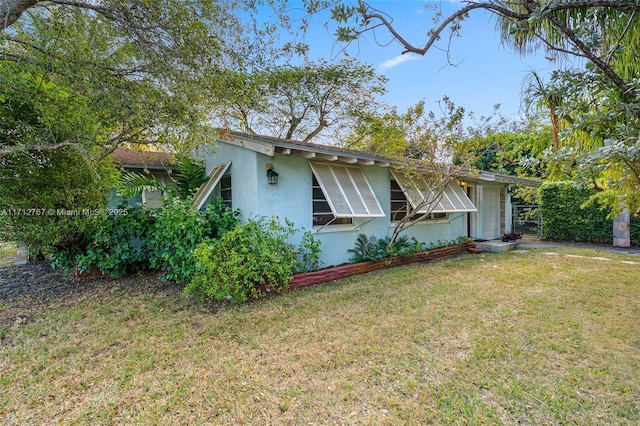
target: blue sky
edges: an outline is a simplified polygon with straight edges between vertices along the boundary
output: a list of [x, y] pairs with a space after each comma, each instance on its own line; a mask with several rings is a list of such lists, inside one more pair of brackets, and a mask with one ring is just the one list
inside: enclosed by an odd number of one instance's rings
[[[520, 94], [524, 78], [533, 69], [544, 74], [554, 67], [544, 57], [544, 52], [522, 57], [511, 49], [501, 45], [494, 18], [482, 11], [472, 11], [470, 16], [463, 24], [461, 37], [453, 39], [450, 51], [452, 61], [457, 67], [448, 66], [445, 52], [435, 49], [430, 50], [425, 56], [401, 55], [402, 49], [398, 43], [392, 43], [385, 47], [378, 45], [389, 42], [391, 38], [384, 29], [377, 30], [376, 35], [370, 34], [347, 48], [350, 55], [370, 64], [390, 79], [387, 88], [386, 102], [399, 107], [401, 111], [424, 98], [431, 109], [436, 110], [438, 100], [447, 95], [458, 105], [478, 115], [490, 114], [495, 104], [501, 104], [500, 110], [504, 116], [516, 118], [520, 110]], [[427, 41], [426, 32], [432, 27], [431, 12], [424, 9], [424, 5], [435, 3], [421, 0], [372, 1], [371, 5], [393, 16], [396, 26], [407, 39], [419, 45]], [[340, 46], [336, 46], [332, 36], [333, 30], [322, 25], [324, 17], [318, 16], [305, 40], [310, 46], [309, 57], [331, 59], [339, 58]], [[444, 16], [463, 6], [460, 2], [444, 1], [440, 3]], [[444, 37], [437, 45], [445, 48], [448, 41]]]

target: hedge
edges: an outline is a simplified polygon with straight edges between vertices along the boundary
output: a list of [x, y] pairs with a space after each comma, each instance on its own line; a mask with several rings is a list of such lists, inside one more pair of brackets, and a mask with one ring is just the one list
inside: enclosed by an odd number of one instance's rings
[[[584, 208], [580, 208], [591, 196], [595, 194], [595, 190], [575, 186], [572, 182], [546, 182], [539, 189], [540, 210], [543, 222], [542, 237], [550, 239], [612, 244], [613, 221], [607, 218], [609, 211], [607, 207], [596, 202], [590, 204]], [[634, 223], [635, 230], [640, 231], [638, 224]]]

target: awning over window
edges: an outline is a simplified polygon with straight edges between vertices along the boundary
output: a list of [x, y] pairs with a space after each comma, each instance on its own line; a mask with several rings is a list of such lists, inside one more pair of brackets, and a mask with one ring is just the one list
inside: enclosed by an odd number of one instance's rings
[[226, 162], [215, 166], [210, 172], [208, 180], [199, 187], [194, 197], [193, 201], [193, 205], [199, 210], [202, 208], [207, 199], [222, 177], [232, 162]]
[[[444, 189], [439, 200], [430, 188], [428, 183], [422, 176], [406, 176], [402, 172], [391, 170], [392, 174], [404, 192], [412, 207], [421, 206], [416, 213], [443, 213], [466, 212], [478, 211], [463, 189], [455, 184], [449, 183]], [[430, 208], [432, 203], [436, 203], [433, 209]], [[422, 205], [425, 199], [429, 204]]]
[[310, 162], [312, 170], [320, 186], [335, 217], [340, 218], [369, 217], [384, 217], [385, 215], [374, 193], [361, 168], [356, 166]]

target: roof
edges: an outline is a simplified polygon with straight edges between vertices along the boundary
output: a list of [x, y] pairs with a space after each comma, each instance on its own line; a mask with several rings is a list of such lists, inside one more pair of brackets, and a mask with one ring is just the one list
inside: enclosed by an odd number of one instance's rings
[[124, 167], [131, 168], [164, 169], [170, 169], [177, 168], [176, 164], [172, 164], [172, 155], [164, 152], [142, 151], [119, 148], [112, 153], [113, 161], [120, 164]]
[[[256, 151], [271, 156], [275, 153], [283, 155], [298, 155], [309, 159], [322, 160], [331, 162], [337, 161], [349, 164], [375, 165], [382, 167], [402, 167], [402, 163], [397, 160], [375, 153], [338, 147], [260, 135], [251, 135], [226, 129], [221, 129], [217, 140]], [[479, 170], [460, 170], [455, 173], [456, 177], [472, 182], [493, 182], [507, 184], [514, 184], [526, 186], [540, 186], [541, 182], [537, 180]]]

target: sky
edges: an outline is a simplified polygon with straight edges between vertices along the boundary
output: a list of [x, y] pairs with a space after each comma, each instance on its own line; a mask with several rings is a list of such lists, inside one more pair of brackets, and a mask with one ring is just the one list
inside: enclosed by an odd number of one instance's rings
[[[461, 37], [453, 39], [450, 50], [451, 60], [456, 66], [448, 66], [446, 52], [433, 48], [424, 56], [409, 54], [401, 55], [402, 47], [394, 42], [384, 47], [379, 45], [389, 43], [391, 37], [384, 29], [378, 29], [375, 35], [370, 33], [347, 48], [350, 55], [370, 64], [380, 73], [386, 75], [389, 79], [384, 100], [391, 105], [398, 106], [401, 111], [423, 99], [431, 110], [438, 111], [437, 101], [446, 95], [458, 106], [462, 106], [478, 116], [491, 114], [496, 103], [501, 105], [500, 111], [506, 117], [516, 119], [520, 116], [521, 92], [524, 79], [532, 69], [544, 75], [555, 66], [546, 60], [543, 52], [523, 57], [508, 47], [501, 45], [499, 35], [495, 28], [495, 19], [483, 11], [476, 10], [463, 22]], [[426, 32], [432, 27], [431, 12], [425, 9], [424, 4], [439, 4], [446, 17], [464, 5], [460, 2], [447, 0], [437, 3], [421, 0], [373, 1], [369, 4], [393, 16], [396, 27], [404, 37], [418, 45], [424, 44], [427, 40]], [[305, 41], [309, 44], [309, 54], [311, 58], [339, 59], [341, 49], [335, 42], [332, 29], [323, 27], [323, 17], [319, 16], [313, 23]], [[448, 42], [447, 36], [435, 45], [445, 49]]]

